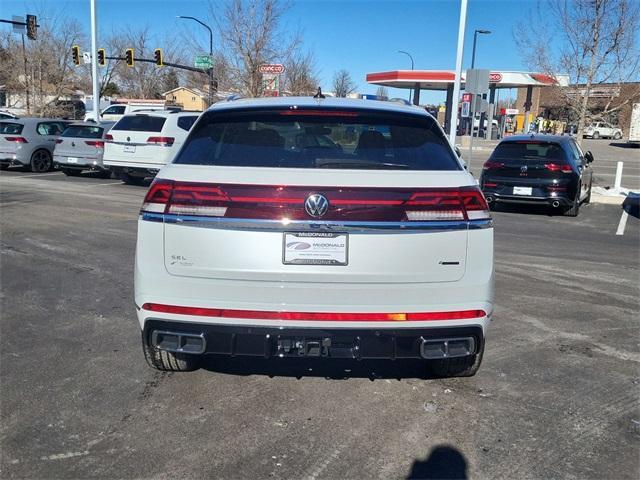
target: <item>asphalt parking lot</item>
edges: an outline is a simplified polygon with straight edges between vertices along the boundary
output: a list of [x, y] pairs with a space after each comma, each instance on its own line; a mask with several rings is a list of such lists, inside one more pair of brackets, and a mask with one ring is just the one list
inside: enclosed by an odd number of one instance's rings
[[578, 218], [549, 216], [545, 210], [506, 208], [495, 212], [496, 308], [483, 365], [475, 377], [463, 379], [429, 379], [421, 362], [347, 362], [212, 360], [199, 372], [163, 375], [144, 364], [133, 304], [133, 267], [137, 214], [146, 189], [99, 178], [68, 178], [58, 172], [40, 175], [11, 171], [0, 174], [0, 406], [0, 478], [15, 478], [471, 478], [638, 478], [640, 435], [640, 323], [640, 220], [630, 216], [624, 235], [615, 235], [621, 212], [619, 205], [584, 205]]

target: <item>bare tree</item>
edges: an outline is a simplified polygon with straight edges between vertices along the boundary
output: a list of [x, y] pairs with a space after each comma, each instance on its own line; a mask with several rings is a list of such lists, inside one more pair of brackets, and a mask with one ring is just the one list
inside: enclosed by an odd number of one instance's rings
[[317, 90], [319, 83], [318, 77], [315, 71], [315, 60], [311, 53], [303, 54], [297, 49], [286, 62], [286, 69], [284, 75], [284, 88], [290, 95], [309, 95], [314, 94]]
[[[557, 89], [568, 107], [578, 119], [577, 139], [582, 142], [582, 134], [589, 111], [589, 98], [595, 86], [605, 83], [617, 85], [635, 79], [640, 71], [640, 56], [636, 40], [639, 31], [640, 3], [635, 0], [547, 0], [531, 17], [526, 26], [520, 25], [516, 39], [531, 65], [551, 75], [568, 74], [574, 87]], [[605, 102], [605, 114], [620, 108], [635, 98], [628, 98], [621, 102], [615, 101], [616, 89], [612, 88], [610, 102]]]
[[379, 86], [376, 91], [376, 95], [379, 97], [383, 99], [387, 99], [388, 97], [388, 90], [387, 88], [383, 86]]
[[243, 94], [255, 97], [262, 94], [262, 76], [258, 69], [261, 64], [281, 62], [290, 57], [300, 43], [299, 34], [287, 35], [282, 26], [282, 16], [289, 8], [289, 4], [279, 0], [224, 0], [222, 7], [219, 2], [210, 2], [210, 10], [220, 32], [223, 52], [228, 62], [230, 82]]
[[351, 77], [348, 71], [343, 69], [337, 72], [336, 73], [333, 78], [333, 91], [336, 97], [347, 97], [348, 95], [356, 90], [356, 86]]

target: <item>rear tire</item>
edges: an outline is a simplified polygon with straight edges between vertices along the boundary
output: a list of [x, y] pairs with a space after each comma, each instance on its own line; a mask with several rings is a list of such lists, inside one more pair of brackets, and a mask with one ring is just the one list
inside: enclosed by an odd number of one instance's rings
[[100, 178], [109, 179], [111, 178], [112, 172], [109, 170], [104, 170], [100, 172], [99, 175]]
[[50, 153], [47, 150], [41, 149], [34, 152], [31, 157], [30, 162], [30, 167], [32, 172], [37, 173], [44, 173], [52, 170], [53, 166], [52, 157]]
[[470, 377], [475, 375], [481, 366], [484, 352], [484, 341], [481, 350], [476, 354], [471, 356], [454, 358], [442, 360], [433, 360], [428, 362], [428, 368], [431, 373], [438, 377]]
[[613, 138], [616, 140], [620, 140], [622, 137], [621, 133], [619, 132], [617, 132], [615, 133]]
[[593, 139], [599, 139], [600, 137], [600, 136], [599, 132], [594, 132], [592, 136]]
[[[574, 200], [572, 205], [568, 209], [564, 210], [563, 214], [564, 216], [573, 217], [577, 217], [579, 213], [580, 205], [580, 190], [578, 190], [578, 192], [575, 199]], [[581, 187], [579, 186], [578, 185], [578, 189]]]
[[591, 199], [592, 187], [592, 179], [590, 182], [588, 193], [584, 201], [582, 202], [585, 204], [589, 204]]
[[192, 371], [198, 368], [199, 358], [193, 355], [187, 354], [169, 352], [150, 346], [143, 331], [142, 336], [142, 347], [145, 359], [149, 366], [158, 370], [163, 371], [179, 372]]
[[63, 167], [62, 171], [66, 176], [70, 176], [75, 177], [80, 176], [82, 172], [81, 170], [71, 169], [64, 169]]
[[7, 170], [9, 168], [9, 164], [0, 164], [0, 170], [3, 171]]
[[124, 172], [120, 173], [120, 178], [125, 184], [130, 185], [141, 186], [144, 182], [144, 177], [142, 177], [134, 176]]

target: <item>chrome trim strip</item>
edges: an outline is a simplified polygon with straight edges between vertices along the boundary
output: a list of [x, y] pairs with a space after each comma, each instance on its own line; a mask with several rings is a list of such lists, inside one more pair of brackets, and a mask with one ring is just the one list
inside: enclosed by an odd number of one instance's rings
[[326, 230], [340, 232], [364, 232], [368, 233], [383, 232], [395, 230], [415, 232], [426, 231], [476, 230], [494, 227], [492, 219], [449, 221], [419, 221], [385, 222], [349, 221], [296, 220], [285, 223], [278, 220], [228, 218], [169, 214], [146, 212], [141, 212], [140, 219], [145, 221], [162, 222], [170, 224], [183, 224], [196, 227], [232, 230], [275, 231], [311, 231]]

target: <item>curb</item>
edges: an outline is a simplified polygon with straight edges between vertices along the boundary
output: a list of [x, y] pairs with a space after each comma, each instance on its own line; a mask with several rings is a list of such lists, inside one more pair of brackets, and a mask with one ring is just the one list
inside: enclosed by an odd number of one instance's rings
[[626, 197], [624, 196], [608, 196], [602, 195], [592, 194], [590, 201], [590, 203], [595, 203], [615, 205], [621, 205]]

